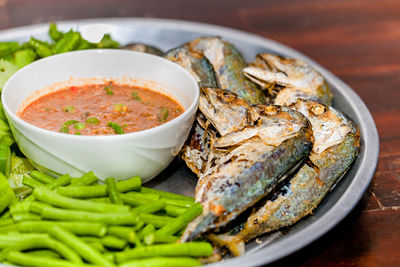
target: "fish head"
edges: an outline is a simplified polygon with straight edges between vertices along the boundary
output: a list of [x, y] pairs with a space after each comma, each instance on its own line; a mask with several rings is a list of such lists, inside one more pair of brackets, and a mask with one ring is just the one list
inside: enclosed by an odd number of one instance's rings
[[356, 132], [356, 128], [353, 122], [350, 120], [343, 114], [332, 107], [316, 101], [308, 100], [298, 99], [296, 103], [290, 106], [292, 108], [303, 114], [311, 122], [313, 133], [315, 139], [312, 152], [315, 153], [320, 154], [327, 149], [343, 142], [344, 139], [349, 132]]
[[285, 58], [277, 55], [267, 54], [259, 54], [256, 58], [255, 62], [249, 64], [249, 66], [243, 69], [245, 76], [265, 89], [267, 89], [272, 96], [279, 94], [281, 90], [287, 88], [295, 91], [299, 91], [311, 97], [318, 97], [323, 103], [331, 104], [332, 96], [328, 85], [322, 75], [318, 72], [308, 63], [302, 60], [298, 59]]
[[248, 113], [250, 106], [250, 104], [236, 95], [230, 92], [225, 90], [207, 87], [201, 88], [201, 93], [199, 103], [199, 108], [205, 117], [209, 120], [219, 133], [222, 136], [232, 132], [241, 130], [248, 125]]

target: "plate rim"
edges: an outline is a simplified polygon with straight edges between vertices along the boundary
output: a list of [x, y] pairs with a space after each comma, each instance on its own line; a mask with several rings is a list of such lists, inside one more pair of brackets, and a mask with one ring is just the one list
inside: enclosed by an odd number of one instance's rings
[[[289, 255], [310, 244], [325, 234], [344, 219], [355, 207], [365, 192], [373, 177], [379, 159], [379, 135], [373, 117], [363, 101], [353, 89], [329, 71], [304, 54], [279, 42], [251, 33], [240, 30], [212, 24], [172, 19], [118, 17], [116, 18], [98, 18], [56, 21], [58, 25], [78, 27], [89, 24], [109, 24], [113, 25], [124, 24], [135, 24], [193, 31], [204, 34], [205, 31], [210, 35], [219, 35], [225, 38], [244, 39], [248, 43], [253, 43], [271, 49], [280, 51], [285, 55], [302, 59], [311, 63], [350, 103], [360, 121], [359, 125], [363, 140], [363, 154], [358, 168], [355, 173], [352, 181], [334, 205], [319, 218], [288, 238], [279, 239], [249, 255], [225, 260], [207, 266], [227, 266], [233, 264], [239, 264], [249, 266], [257, 266], [275, 261]], [[49, 23], [41, 23], [7, 29], [0, 31], [0, 40], [9, 40], [25, 32], [30, 36], [47, 30]], [[301, 240], [301, 242], [293, 242], [293, 240]], [[325, 227], [319, 227], [322, 223]]]

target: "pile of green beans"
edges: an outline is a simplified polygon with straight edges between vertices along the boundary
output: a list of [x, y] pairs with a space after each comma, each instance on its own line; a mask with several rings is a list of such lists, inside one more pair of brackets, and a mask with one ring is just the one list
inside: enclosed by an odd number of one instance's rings
[[142, 187], [140, 177], [133, 177], [124, 181], [117, 181], [113, 178], [107, 178], [103, 185], [92, 171], [78, 178], [72, 178], [66, 174], [56, 179], [38, 171], [33, 171], [24, 177], [23, 183], [33, 189], [32, 194], [21, 201], [11, 195], [6, 205], [0, 213], [0, 262], [19, 265], [40, 266], [143, 266], [197, 266], [201, 264], [201, 258], [211, 256], [213, 249], [209, 243], [202, 241], [179, 243], [180, 234], [187, 224], [202, 212], [202, 206], [189, 197], [149, 188]]

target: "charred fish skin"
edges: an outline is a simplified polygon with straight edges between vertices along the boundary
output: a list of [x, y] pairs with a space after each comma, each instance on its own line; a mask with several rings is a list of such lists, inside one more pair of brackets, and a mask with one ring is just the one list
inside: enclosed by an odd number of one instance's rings
[[[313, 131], [317, 143], [319, 138], [331, 143], [331, 146], [314, 146], [309, 158], [309, 163], [303, 165], [301, 168], [287, 184], [283, 186], [278, 194], [257, 204], [257, 208], [249, 217], [235, 240], [241, 240], [246, 242], [262, 234], [292, 225], [313, 211], [338, 181], [346, 172], [358, 154], [360, 143], [360, 135], [357, 126], [343, 114], [331, 107], [326, 106], [314, 101], [306, 100], [298, 100], [296, 104], [292, 107], [305, 113], [313, 125]], [[344, 134], [339, 142], [336, 138], [325, 138], [319, 131], [331, 132], [335, 136], [335, 132]], [[332, 123], [326, 129], [320, 128], [316, 120], [325, 126], [329, 119]], [[239, 243], [238, 247], [243, 247]], [[344, 126], [347, 130], [343, 131]], [[335, 126], [336, 130], [332, 129]]]
[[210, 148], [211, 140], [215, 138], [216, 132], [209, 124], [202, 113], [198, 111], [196, 116], [196, 120], [190, 132], [189, 137], [180, 152], [180, 157], [184, 160], [186, 164], [197, 176], [201, 176], [204, 172], [206, 168], [210, 152]]
[[217, 81], [213, 66], [203, 54], [193, 51], [181, 46], [170, 50], [166, 52], [164, 56], [165, 58], [178, 64], [184, 68], [189, 71], [196, 80], [200, 87], [219, 87]]
[[268, 117], [272, 120], [276, 120], [276, 124], [267, 126], [273, 131], [275, 126], [283, 127], [288, 134], [293, 130], [291, 124], [301, 124], [296, 134], [276, 145], [269, 144], [258, 136], [253, 136], [233, 147], [225, 156], [219, 157], [217, 164], [209, 169], [199, 180], [196, 190], [196, 201], [203, 204], [203, 213], [190, 223], [182, 237], [181, 241], [192, 240], [205, 232], [225, 225], [272, 190], [276, 184], [280, 181], [281, 177], [310, 152], [313, 139], [311, 128], [307, 120], [300, 114], [295, 111], [282, 107], [273, 106], [276, 111], [272, 115], [268, 106], [260, 106], [256, 108], [266, 110], [270, 115], [260, 115], [264, 117]]
[[237, 94], [240, 97], [252, 104], [265, 104], [265, 97], [263, 91], [254, 83], [246, 78], [241, 70], [246, 67], [246, 63], [243, 57], [237, 49], [231, 44], [225, 41], [221, 40], [221, 38], [208, 36], [209, 37], [201, 37], [193, 40], [183, 45], [191, 51], [195, 51], [204, 55], [212, 65], [214, 69], [221, 89], [225, 89]]
[[[197, 175], [201, 175], [204, 170], [208, 158], [210, 142], [210, 137], [214, 135], [214, 133], [208, 125], [203, 115], [198, 111], [197, 116], [188, 139], [180, 152], [181, 157], [189, 168]], [[218, 87], [217, 81], [213, 67], [203, 54], [190, 50], [182, 46], [167, 51], [164, 55], [165, 58], [178, 64], [187, 70], [197, 81], [200, 87]]]
[[163, 54], [164, 54], [162, 50], [154, 46], [149, 45], [141, 43], [131, 43], [126, 45], [121, 48], [122, 49], [139, 52], [142, 52], [159, 56], [163, 56]]
[[250, 63], [249, 66], [243, 69], [244, 75], [251, 80], [261, 86], [261, 88], [268, 90], [270, 95], [275, 96], [278, 98], [281, 90], [286, 88], [292, 90], [299, 91], [311, 97], [318, 98], [319, 101], [328, 105], [332, 105], [332, 94], [326, 81], [320, 73], [319, 73], [308, 63], [299, 59], [286, 58], [271, 54], [258, 54], [254, 62]]

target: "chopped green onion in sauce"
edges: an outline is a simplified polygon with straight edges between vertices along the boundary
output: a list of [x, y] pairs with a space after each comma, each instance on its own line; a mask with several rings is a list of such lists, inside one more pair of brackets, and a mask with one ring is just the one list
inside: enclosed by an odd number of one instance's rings
[[78, 121], [76, 120], [71, 120], [67, 121], [63, 124], [66, 126], [72, 125], [78, 123]]
[[138, 101], [142, 101], [142, 100], [137, 91], [133, 91], [131, 95], [133, 99]]
[[113, 89], [113, 87], [109, 85], [107, 86], [104, 87], [104, 88], [106, 91], [107, 95], [113, 95], [114, 94]]
[[60, 132], [63, 133], [69, 133], [69, 129], [68, 126], [63, 126], [60, 128]]
[[107, 126], [111, 127], [117, 135], [118, 134], [124, 134], [124, 131], [122, 127], [117, 123], [110, 121], [108, 123], [107, 121]]
[[114, 104], [114, 111], [119, 113], [123, 113], [127, 111], [127, 109], [126, 105], [122, 104]]
[[164, 107], [161, 107], [161, 108], [159, 116], [159, 120], [160, 122], [164, 122], [168, 119], [169, 113], [169, 112], [168, 108]]
[[74, 126], [75, 129], [80, 130], [85, 128], [86, 127], [85, 123], [76, 123]]
[[70, 105], [66, 106], [64, 106], [63, 109], [64, 112], [70, 113], [74, 112], [75, 108], [74, 106]]
[[86, 119], [86, 123], [96, 125], [100, 123], [98, 122], [100, 122], [98, 118], [94, 117], [89, 117], [91, 118]]

